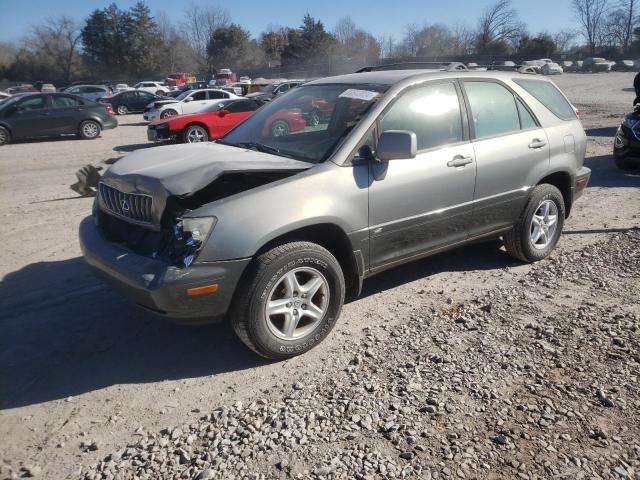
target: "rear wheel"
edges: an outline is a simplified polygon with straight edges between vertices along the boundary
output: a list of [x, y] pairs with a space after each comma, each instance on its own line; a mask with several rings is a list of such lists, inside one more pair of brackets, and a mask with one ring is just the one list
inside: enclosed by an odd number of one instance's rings
[[160, 116], [161, 119], [165, 119], [169, 117], [175, 116], [179, 113], [178, 112], [172, 109], [168, 109], [164, 111], [163, 111]]
[[10, 135], [9, 131], [5, 128], [4, 127], [0, 127], [0, 146], [9, 143], [10, 139]]
[[184, 135], [184, 143], [193, 143], [208, 142], [209, 138], [208, 132], [206, 128], [200, 125], [191, 125], [185, 130]]
[[543, 184], [535, 187], [531, 193], [527, 204], [520, 218], [511, 231], [504, 236], [504, 242], [507, 252], [514, 257], [525, 262], [533, 262], [541, 260], [547, 257], [555, 247], [561, 235], [565, 217], [565, 204], [561, 193], [554, 185]]
[[284, 359], [304, 353], [319, 343], [329, 334], [340, 314], [345, 294], [345, 285], [343, 273], [339, 264], [331, 253], [317, 244], [306, 242], [292, 242], [274, 248], [256, 258], [248, 268], [229, 313], [232, 325], [239, 338], [250, 348], [263, 357], [274, 359]]
[[129, 110], [127, 106], [125, 105], [118, 105], [116, 109], [117, 114], [120, 115], [125, 115], [129, 113]]
[[82, 139], [93, 139], [97, 138], [100, 134], [101, 130], [100, 124], [92, 120], [83, 121], [80, 125], [79, 130], [79, 134]]
[[287, 122], [283, 120], [277, 120], [272, 124], [271, 129], [271, 133], [273, 137], [280, 137], [285, 136], [289, 134], [289, 126]]

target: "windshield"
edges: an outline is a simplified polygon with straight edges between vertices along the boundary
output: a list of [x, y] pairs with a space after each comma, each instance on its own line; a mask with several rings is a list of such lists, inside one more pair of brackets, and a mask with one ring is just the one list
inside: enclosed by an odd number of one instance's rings
[[191, 90], [187, 90], [185, 91], [176, 97], [176, 100], [180, 101], [186, 98], [191, 92]]
[[360, 121], [365, 114], [381, 97], [389, 86], [362, 84], [348, 85], [342, 84], [331, 84], [327, 85], [309, 85], [295, 89], [262, 107], [258, 111], [221, 139], [220, 143], [263, 151], [314, 163], [318, 163], [327, 159]]

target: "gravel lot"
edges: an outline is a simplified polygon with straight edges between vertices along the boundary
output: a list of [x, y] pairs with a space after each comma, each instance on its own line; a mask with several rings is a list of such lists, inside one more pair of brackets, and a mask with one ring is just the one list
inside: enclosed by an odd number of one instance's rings
[[507, 257], [499, 242], [475, 245], [386, 272], [366, 282], [363, 297], [345, 306], [341, 320], [328, 339], [307, 355], [279, 363], [264, 362], [242, 346], [226, 325], [187, 328], [176, 326], [135, 309], [89, 274], [81, 259], [76, 234], [79, 221], [90, 212], [92, 199], [79, 198], [68, 188], [79, 166], [115, 158], [148, 145], [141, 115], [120, 116], [120, 126], [92, 142], [73, 139], [17, 143], [0, 148], [0, 235], [4, 244], [0, 268], [0, 479], [33, 475], [42, 478], [427, 478], [640, 478], [640, 172], [622, 172], [614, 168], [611, 154], [614, 130], [633, 100], [632, 74], [614, 73], [598, 75], [564, 75], [556, 81], [580, 110], [590, 139], [586, 163], [593, 171], [590, 186], [565, 225], [565, 233], [553, 257], [533, 266], [521, 265]]

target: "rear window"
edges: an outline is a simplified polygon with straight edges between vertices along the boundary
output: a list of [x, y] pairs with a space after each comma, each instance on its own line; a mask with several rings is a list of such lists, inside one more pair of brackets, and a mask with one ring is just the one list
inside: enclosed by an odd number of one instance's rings
[[525, 90], [539, 101], [548, 109], [558, 117], [563, 120], [573, 120], [577, 118], [576, 114], [573, 108], [570, 104], [554, 84], [545, 81], [526, 79], [513, 79], [514, 82]]

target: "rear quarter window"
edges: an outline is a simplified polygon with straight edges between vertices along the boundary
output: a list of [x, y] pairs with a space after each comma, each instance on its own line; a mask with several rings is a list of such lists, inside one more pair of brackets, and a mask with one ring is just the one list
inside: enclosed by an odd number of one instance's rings
[[561, 119], [566, 121], [573, 120], [577, 118], [576, 114], [573, 108], [563, 95], [553, 83], [545, 81], [526, 79], [513, 79], [514, 82], [534, 97], [556, 116]]

